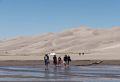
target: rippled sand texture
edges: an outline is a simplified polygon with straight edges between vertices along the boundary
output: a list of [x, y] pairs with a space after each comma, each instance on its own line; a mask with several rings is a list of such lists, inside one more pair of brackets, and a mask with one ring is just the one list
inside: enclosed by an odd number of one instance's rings
[[[57, 54], [58, 55], [62, 57], [66, 54], [70, 55], [72, 58], [72, 60], [120, 60], [120, 54], [119, 56], [120, 50], [120, 27], [115, 27], [107, 29], [95, 29], [87, 27], [82, 27], [78, 28], [75, 28], [66, 30], [62, 32], [56, 33], [48, 33], [36, 36], [24, 37], [19, 37], [7, 40], [1, 41], [0, 39], [0, 60], [43, 60], [43, 57], [45, 53], [47, 53], [56, 52]], [[79, 56], [80, 51], [81, 53], [84, 52], [85, 54], [86, 55]], [[52, 57], [49, 58], [52, 59]]]
[[2, 81], [13, 82], [13, 81], [16, 82], [20, 82], [18, 81], [25, 82], [42, 82], [40, 81], [49, 82], [71, 82], [75, 81], [80, 82], [120, 82], [120, 66], [109, 66], [105, 65], [93, 66], [70, 66], [69, 68], [59, 67], [55, 68], [54, 66], [50, 66], [49, 70], [45, 70], [44, 67], [45, 66], [40, 65], [42, 66], [33, 66], [35, 67], [31, 66], [1, 66], [0, 69], [0, 82]]

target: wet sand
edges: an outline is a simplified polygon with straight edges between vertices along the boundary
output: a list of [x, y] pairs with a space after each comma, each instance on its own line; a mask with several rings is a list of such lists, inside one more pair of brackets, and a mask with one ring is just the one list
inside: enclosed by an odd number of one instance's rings
[[[120, 65], [120, 60], [75, 60], [71, 62], [70, 65], [78, 66], [82, 66], [95, 65]], [[0, 61], [0, 66], [29, 66], [42, 65], [44, 64], [44, 61], [42, 60], [5, 60], [3, 61], [4, 60]], [[49, 63], [52, 64], [52, 61]]]
[[26, 60], [22, 61], [18, 60], [9, 60], [7, 61], [0, 61], [0, 82], [120, 82], [120, 60], [103, 60], [80, 60], [72, 61], [70, 67], [66, 68], [64, 66], [58, 67], [54, 67], [52, 64], [52, 60], [48, 70], [45, 70], [44, 62], [41, 60]]
[[44, 65], [38, 65], [34, 66], [0, 66], [0, 82], [120, 82], [120, 66], [114, 65], [99, 65], [95, 66], [97, 65], [89, 66], [71, 66], [67, 68], [61, 67], [55, 67], [52, 65], [50, 65], [48, 70], [45, 70], [45, 69]]

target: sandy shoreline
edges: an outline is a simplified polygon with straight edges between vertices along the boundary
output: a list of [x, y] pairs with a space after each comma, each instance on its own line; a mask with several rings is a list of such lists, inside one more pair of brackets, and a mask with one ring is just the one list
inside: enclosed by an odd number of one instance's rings
[[[45, 70], [44, 63], [42, 60], [20, 60], [10, 60], [6, 61], [0, 61], [0, 72], [1, 70], [0, 78], [0, 82], [85, 82], [90, 82], [88, 81], [95, 82], [93, 81], [98, 82], [96, 81], [103, 82], [109, 82], [109, 81], [114, 82], [118, 82], [120, 81], [119, 77], [120, 73], [119, 67], [120, 69], [120, 60], [106, 60], [102, 61], [98, 60], [80, 60], [72, 61], [71, 64], [70, 68], [64, 68], [64, 66], [58, 67], [56, 68], [52, 65], [49, 66], [49, 70]], [[71, 66], [73, 65], [83, 65], [81, 66]], [[105, 78], [107, 79], [104, 79]]]
[[[44, 61], [42, 60], [1, 60], [0, 62], [0, 66], [30, 66], [43, 65], [44, 63]], [[86, 66], [91, 65], [120, 65], [120, 60], [75, 60], [71, 62], [71, 65], [81, 66], [79, 65], [84, 66], [88, 65]], [[51, 63], [52, 65], [52, 60]]]

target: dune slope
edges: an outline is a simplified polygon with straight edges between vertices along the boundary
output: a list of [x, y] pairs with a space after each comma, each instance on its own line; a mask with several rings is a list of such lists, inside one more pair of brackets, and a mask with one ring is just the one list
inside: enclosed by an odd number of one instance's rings
[[[16, 56], [20, 58], [20, 57], [18, 56], [27, 56], [25, 57], [27, 58], [23, 57], [20, 59], [27, 59], [28, 56], [34, 59], [41, 59], [42, 57], [39, 58], [34, 56], [39, 56], [39, 55], [43, 56], [44, 53], [55, 52], [62, 56], [66, 53], [70, 54], [71, 55], [73, 59], [78, 59], [76, 60], [82, 59], [80, 60], [84, 59], [88, 60], [89, 59], [97, 59], [110, 60], [114, 59], [115, 60], [119, 60], [120, 58], [120, 54], [119, 56], [120, 50], [120, 27], [115, 27], [107, 29], [96, 29], [84, 27], [79, 27], [81, 28], [75, 28], [63, 31], [64, 32], [54, 33], [49, 33], [43, 34], [39, 36], [23, 37], [19, 37], [12, 39], [11, 39], [4, 41], [0, 41], [0, 58], [4, 56]], [[81, 53], [83, 52], [86, 54], [84, 55], [79, 57], [79, 54], [77, 53]], [[12, 57], [12, 58], [17, 59], [16, 57]], [[7, 59], [7, 57], [4, 58]], [[36, 58], [33, 58], [34, 57]]]

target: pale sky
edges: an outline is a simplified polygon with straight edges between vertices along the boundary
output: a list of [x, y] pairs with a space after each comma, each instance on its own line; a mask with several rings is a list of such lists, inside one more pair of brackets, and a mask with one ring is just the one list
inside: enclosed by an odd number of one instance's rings
[[105, 28], [115, 26], [120, 26], [120, 0], [0, 0], [0, 38], [13, 37], [17, 36], [36, 35], [43, 33], [50, 32], [57, 32], [67, 29], [75, 27], [79, 27], [80, 25], [84, 25], [89, 26], [95, 28]]

